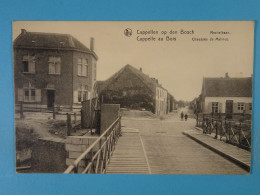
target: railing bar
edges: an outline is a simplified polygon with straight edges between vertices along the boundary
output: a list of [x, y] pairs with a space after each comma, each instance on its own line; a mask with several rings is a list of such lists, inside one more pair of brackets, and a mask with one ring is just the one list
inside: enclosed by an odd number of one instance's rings
[[70, 165], [66, 170], [64, 173], [66, 174], [71, 173], [74, 169], [75, 168], [74, 165]]
[[119, 121], [120, 117], [114, 122], [114, 123], [110, 125], [104, 133], [92, 144], [91, 145], [91, 146], [86, 149], [74, 162], [73, 164], [75, 168], [80, 161], [81, 160], [87, 155], [87, 153], [91, 151], [94, 146], [98, 143], [103, 136], [105, 136], [105, 135], [113, 126], [115, 124]]
[[[106, 153], [105, 155], [106, 151], [106, 144], [104, 147], [103, 157], [102, 155], [101, 169], [101, 173], [103, 170], [103, 166], [105, 158]], [[106, 142], [107, 144], [107, 141]]]
[[97, 160], [95, 169], [95, 173], [97, 173], [97, 172], [99, 165], [100, 154], [99, 153]]
[[92, 164], [92, 162], [90, 162], [87, 167], [86, 167], [82, 173], [86, 173]]

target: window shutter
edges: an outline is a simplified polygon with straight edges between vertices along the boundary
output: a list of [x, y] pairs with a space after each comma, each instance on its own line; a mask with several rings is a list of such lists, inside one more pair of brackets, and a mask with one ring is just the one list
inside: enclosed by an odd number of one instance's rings
[[73, 93], [73, 101], [74, 103], [78, 103], [78, 91], [76, 89]]
[[88, 92], [88, 99], [89, 99], [93, 98], [91, 96], [91, 92]]
[[78, 71], [78, 75], [81, 76], [81, 65], [78, 65], [77, 67]]
[[41, 89], [36, 89], [35, 92], [36, 96], [35, 101], [37, 102], [41, 102]]
[[249, 103], [245, 103], [245, 113], [250, 113], [249, 107]]
[[32, 60], [29, 64], [29, 72], [31, 73], [35, 73], [35, 62], [33, 61]]
[[19, 89], [18, 87], [18, 101], [21, 101], [19, 102], [24, 101], [23, 96], [24, 98], [23, 93], [24, 93], [23, 89]]
[[52, 72], [52, 64], [53, 63], [49, 62], [49, 74], [53, 73]]
[[233, 113], [238, 113], [238, 103], [233, 103]]
[[206, 113], [211, 113], [212, 111], [212, 102], [209, 102], [208, 104], [208, 108]]
[[61, 74], [61, 63], [59, 62], [55, 65], [57, 66], [57, 70], [56, 74]]
[[221, 113], [222, 113], [222, 103], [220, 101], [218, 104], [218, 112]]

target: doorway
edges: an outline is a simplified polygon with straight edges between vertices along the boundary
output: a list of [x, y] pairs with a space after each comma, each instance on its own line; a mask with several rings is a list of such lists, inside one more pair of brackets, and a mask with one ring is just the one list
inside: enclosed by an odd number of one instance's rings
[[225, 113], [226, 111], [226, 116], [229, 117], [233, 118], [232, 117], [233, 109], [233, 100], [226, 100], [226, 109]]
[[47, 106], [48, 108], [52, 108], [54, 104], [55, 100], [55, 90], [47, 90]]

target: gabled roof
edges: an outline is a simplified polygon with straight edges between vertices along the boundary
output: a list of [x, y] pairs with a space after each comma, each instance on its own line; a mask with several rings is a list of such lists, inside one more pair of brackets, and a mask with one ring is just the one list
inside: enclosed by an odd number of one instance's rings
[[203, 86], [202, 93], [207, 97], [252, 97], [252, 77], [238, 78], [231, 78], [227, 77], [229, 78], [204, 78], [203, 81]]
[[22, 32], [14, 41], [14, 48], [33, 48], [38, 49], [36, 48], [43, 49], [58, 49], [75, 50], [83, 52], [92, 54], [97, 58], [96, 54], [75, 38], [69, 34], [50, 33], [34, 32], [27, 32], [26, 30], [22, 30]]
[[156, 79], [151, 78], [147, 75], [142, 72], [141, 70], [137, 69], [134, 67], [130, 65], [126, 65], [117, 72], [111, 76], [111, 77], [104, 81], [99, 81], [96, 86], [96, 88], [99, 92], [105, 89], [108, 89], [111, 83], [117, 79], [120, 75], [122, 73], [125, 71], [129, 71], [138, 77], [150, 90], [154, 90], [155, 86], [163, 88], [162, 87], [158, 82]]

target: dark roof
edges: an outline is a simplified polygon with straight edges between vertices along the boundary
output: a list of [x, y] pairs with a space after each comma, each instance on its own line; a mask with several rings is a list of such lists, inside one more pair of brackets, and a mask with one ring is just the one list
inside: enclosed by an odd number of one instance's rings
[[111, 76], [111, 77], [104, 81], [100, 81], [96, 83], [96, 88], [98, 91], [99, 92], [103, 90], [104, 89], [109, 88], [110, 84], [123, 72], [125, 71], [129, 71], [136, 75], [141, 81], [147, 85], [147, 87], [151, 89], [152, 90], [157, 86], [163, 88], [159, 83], [158, 85], [158, 80], [154, 79], [155, 78], [150, 78], [149, 76], [145, 74], [140, 70], [130, 65], [126, 65], [117, 72]]
[[208, 97], [252, 97], [252, 77], [248, 77], [244, 78], [204, 78], [203, 81], [203, 85], [204, 95]]
[[79, 41], [75, 38], [69, 34], [50, 33], [34, 32], [28, 32], [24, 30], [23, 31], [14, 41], [14, 47], [17, 48], [42, 48], [47, 49], [45, 48], [52, 49], [59, 49], [76, 50], [92, 54], [97, 58], [96, 54]]

